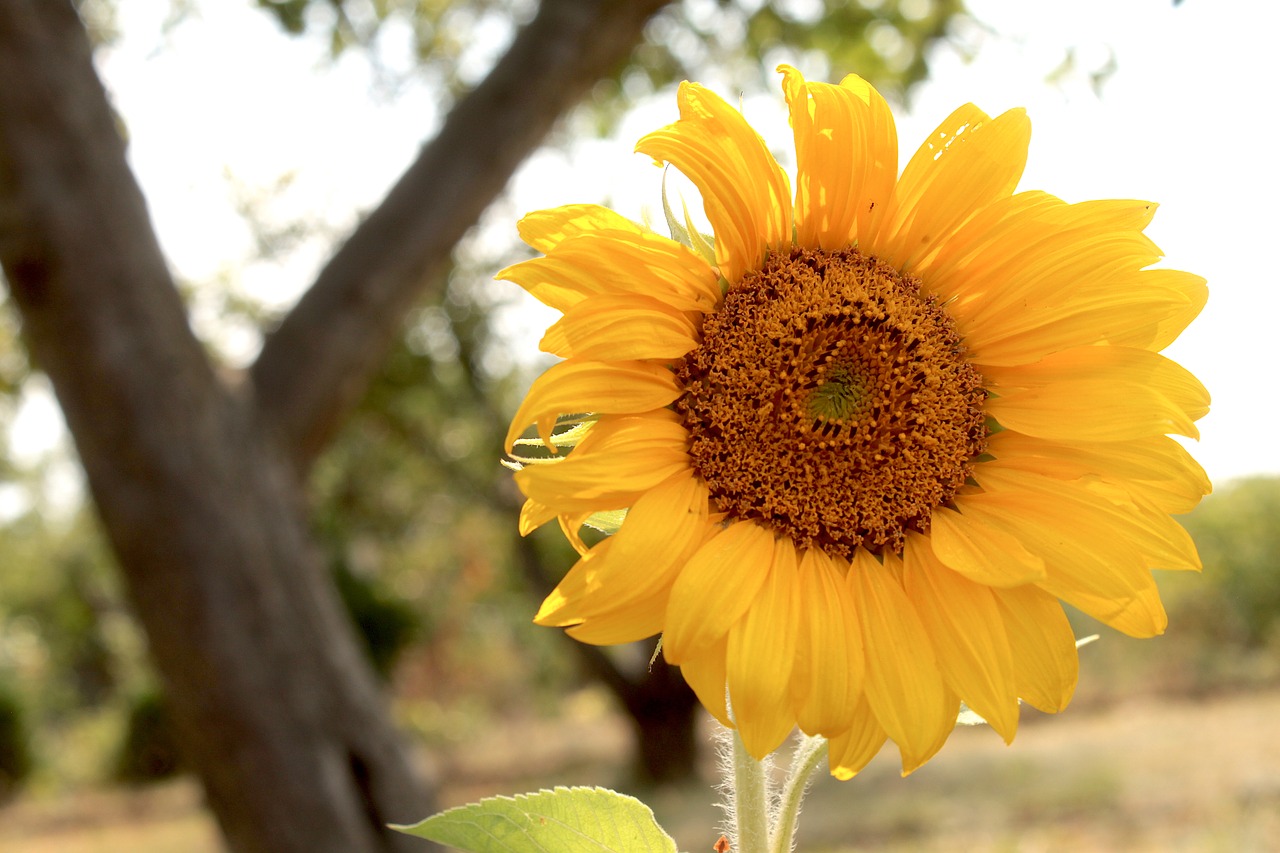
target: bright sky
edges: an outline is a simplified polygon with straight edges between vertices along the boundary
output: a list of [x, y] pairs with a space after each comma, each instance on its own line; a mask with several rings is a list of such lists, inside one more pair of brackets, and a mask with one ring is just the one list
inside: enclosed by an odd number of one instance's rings
[[[1021, 187], [1046, 189], [1071, 201], [1102, 197], [1134, 197], [1161, 202], [1160, 211], [1148, 232], [1168, 255], [1165, 265], [1194, 271], [1210, 279], [1210, 306], [1167, 353], [1196, 373], [1214, 394], [1213, 411], [1201, 423], [1203, 439], [1195, 453], [1215, 481], [1256, 472], [1280, 472], [1280, 447], [1270, 426], [1280, 420], [1273, 374], [1277, 364], [1273, 322], [1280, 311], [1277, 267], [1254, 253], [1276, 241], [1277, 215], [1263, 200], [1280, 196], [1280, 166], [1259, 144], [1273, 134], [1259, 95], [1277, 84], [1273, 34], [1280, 30], [1280, 3], [1264, 0], [1121, 0], [1079, 0], [1069, 3], [969, 0], [971, 10], [992, 29], [972, 63], [947, 50], [939, 51], [908, 113], [898, 114], [903, 163], [933, 125], [961, 103], [971, 100], [990, 113], [1025, 105], [1034, 127], [1029, 164]], [[120, 4], [123, 41], [101, 58], [101, 70], [131, 133], [131, 160], [143, 183], [162, 241], [179, 276], [198, 282], [228, 277], [277, 305], [288, 305], [324, 257], [319, 245], [308, 247], [285, 266], [259, 265], [237, 269], [252, 243], [230, 204], [227, 173], [246, 184], [266, 187], [287, 171], [297, 173], [291, 188], [271, 210], [281, 216], [316, 214], [341, 232], [380, 197], [439, 123], [426, 90], [410, 87], [393, 100], [370, 98], [371, 73], [356, 56], [329, 68], [321, 44], [285, 38], [249, 1], [198, 4], [201, 18], [160, 34], [166, 2]], [[631, 149], [637, 136], [674, 118], [674, 99], [665, 97], [624, 120], [617, 141], [583, 143], [568, 154], [544, 153], [524, 168], [512, 186], [511, 210], [522, 211], [608, 196], [627, 215], [657, 204], [661, 173]], [[781, 94], [745, 101], [748, 117], [782, 156], [790, 144]], [[15, 444], [36, 451], [50, 440], [37, 404], [21, 421]], [[1073, 45], [1079, 70], [1052, 84], [1046, 80]], [[1087, 74], [1105, 65], [1112, 51], [1117, 67], [1096, 95]], [[229, 344], [248, 359], [256, 344], [248, 339]], [[737, 97], [731, 83], [708, 78], [729, 100]], [[489, 226], [514, 236], [514, 220]]]

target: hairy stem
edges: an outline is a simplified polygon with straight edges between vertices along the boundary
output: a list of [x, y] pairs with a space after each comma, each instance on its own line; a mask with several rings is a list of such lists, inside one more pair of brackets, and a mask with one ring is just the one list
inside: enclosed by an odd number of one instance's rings
[[803, 735], [796, 748], [788, 775], [781, 794], [778, 813], [771, 834], [769, 848], [770, 853], [791, 853], [794, 847], [794, 838], [801, 804], [814, 774], [827, 754], [827, 740], [821, 737]]
[[731, 795], [733, 799], [732, 808], [736, 831], [735, 848], [736, 853], [767, 853], [769, 833], [769, 788], [766, 766], [748, 753], [737, 731], [732, 736], [733, 781]]

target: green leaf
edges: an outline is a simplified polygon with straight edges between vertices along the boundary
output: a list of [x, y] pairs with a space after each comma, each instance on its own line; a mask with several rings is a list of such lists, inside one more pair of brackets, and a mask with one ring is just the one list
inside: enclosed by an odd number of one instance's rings
[[512, 797], [494, 797], [443, 812], [412, 826], [391, 826], [396, 830], [455, 847], [467, 853], [676, 853], [676, 844], [657, 824], [651, 809], [635, 798], [602, 788], [558, 788]]

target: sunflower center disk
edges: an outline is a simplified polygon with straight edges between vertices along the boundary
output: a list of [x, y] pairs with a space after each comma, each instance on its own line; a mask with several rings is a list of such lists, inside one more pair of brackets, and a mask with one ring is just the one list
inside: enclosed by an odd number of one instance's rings
[[804, 547], [817, 546], [831, 554], [849, 557], [857, 546], [901, 553], [907, 530], [928, 531], [932, 510], [950, 500], [968, 478], [974, 459], [986, 449], [983, 377], [963, 358], [961, 340], [951, 319], [932, 297], [921, 296], [918, 283], [853, 249], [830, 252], [794, 248], [789, 254], [771, 253], [761, 270], [748, 273], [727, 295], [721, 310], [705, 318], [702, 344], [686, 356], [676, 371], [684, 392], [676, 405], [690, 434], [691, 460], [720, 508], [732, 517], [760, 521]]

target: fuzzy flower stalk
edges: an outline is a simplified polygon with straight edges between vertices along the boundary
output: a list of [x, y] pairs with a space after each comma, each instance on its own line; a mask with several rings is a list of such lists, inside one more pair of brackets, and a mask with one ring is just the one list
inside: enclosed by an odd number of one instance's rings
[[506, 437], [523, 494], [522, 533], [556, 520], [581, 555], [535, 617], [589, 644], [625, 643], [662, 634], [662, 652], [755, 759], [773, 752], [794, 728], [827, 740], [830, 772], [848, 780], [892, 740], [907, 774], [929, 760], [947, 740], [963, 704], [1012, 742], [1022, 702], [1051, 713], [1066, 706], [1077, 681], [1077, 652], [1061, 601], [1132, 637], [1159, 635], [1167, 623], [1151, 570], [1199, 570], [1195, 546], [1171, 515], [1190, 511], [1211, 487], [1202, 469], [1171, 435], [1195, 437], [1210, 396], [1191, 373], [1161, 354], [1206, 303], [1205, 281], [1187, 272], [1153, 267], [1162, 254], [1143, 233], [1156, 208], [1147, 201], [1107, 200], [1069, 204], [1042, 191], [1016, 191], [1027, 157], [1031, 125], [1021, 109], [992, 118], [970, 104], [947, 116], [899, 172], [896, 127], [884, 98], [856, 75], [833, 86], [781, 67], [798, 165], [794, 185], [738, 110], [698, 84], [679, 87], [679, 120], [640, 139], [636, 150], [681, 172], [698, 188], [714, 237], [703, 237], [685, 219], [671, 240], [598, 205], [573, 205], [529, 214], [518, 225], [523, 239], [542, 255], [500, 273], [564, 316], [546, 331], [541, 348], [563, 359], [534, 382]]

